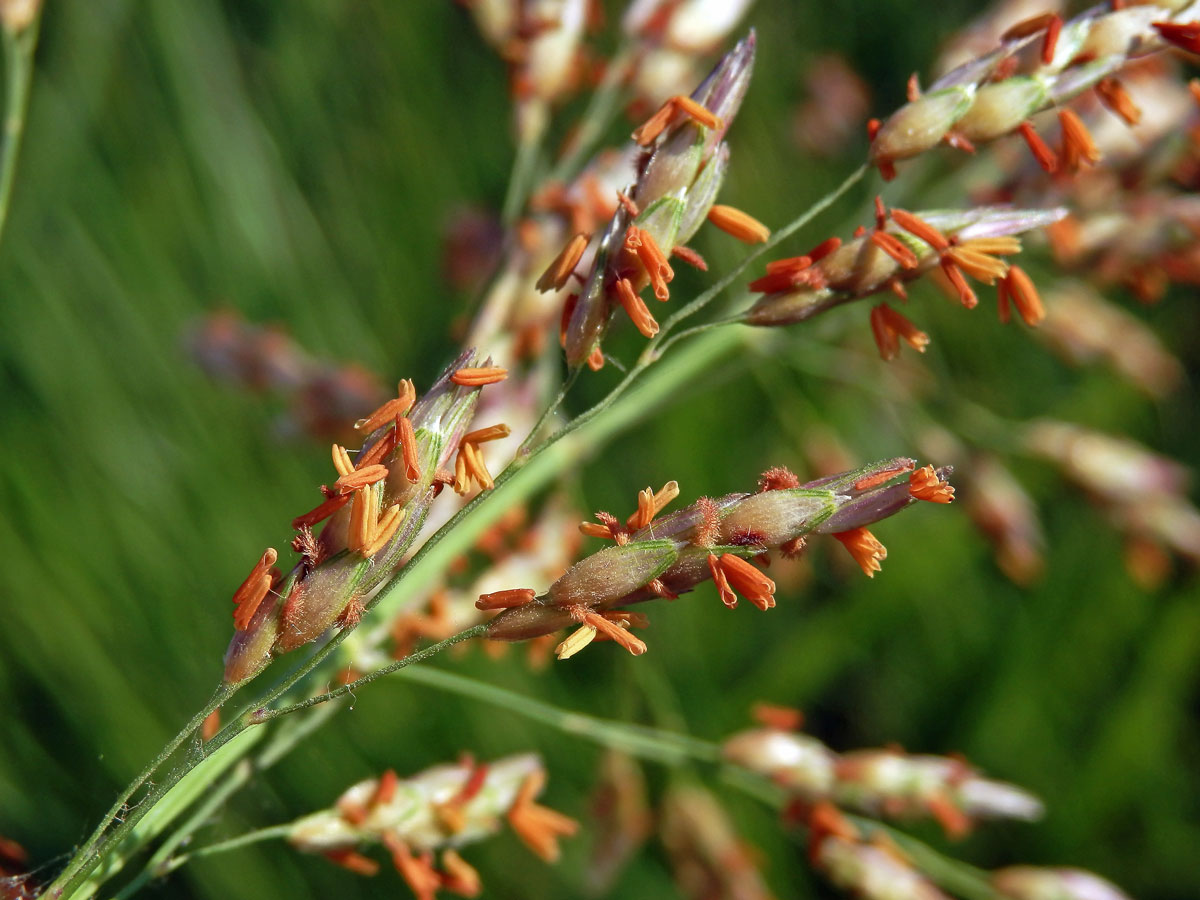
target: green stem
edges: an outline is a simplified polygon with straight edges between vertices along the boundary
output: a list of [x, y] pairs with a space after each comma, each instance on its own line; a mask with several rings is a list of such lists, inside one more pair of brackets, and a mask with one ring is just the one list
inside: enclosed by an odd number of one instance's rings
[[[193, 859], [238, 849], [245, 846], [265, 841], [288, 837], [293, 826], [289, 823], [264, 828], [249, 832], [234, 838], [204, 846], [182, 856], [174, 858], [164, 865], [160, 874], [168, 874]], [[120, 900], [119, 894], [115, 900]]]
[[[212, 790], [210, 799], [181, 825], [154, 855], [136, 879], [124, 888], [118, 897], [129, 897], [155, 877], [164, 877], [181, 865], [188, 857], [170, 859], [171, 852], [192, 837], [224, 803], [256, 774], [267, 770], [326, 722], [339, 708], [336, 704], [319, 706], [307, 715], [287, 719], [276, 727], [268, 744], [257, 753], [252, 762], [242, 761], [227, 778]], [[242, 843], [241, 839], [236, 839], [230, 843]]]
[[514, 458], [518, 465], [527, 455], [530, 451], [530, 445], [536, 440], [537, 436], [550, 418], [559, 408], [583, 370], [581, 366], [571, 372], [563, 383], [557, 395], [552, 403], [548, 405], [520, 446]]
[[458, 643], [485, 635], [488, 627], [486, 623], [481, 623], [452, 636], [417, 653], [404, 657], [337, 688], [286, 706], [256, 712], [251, 716], [256, 724], [306, 709], [351, 693], [356, 689], [382, 677], [430, 658], [445, 649]]
[[864, 178], [871, 167], [863, 165], [846, 178], [840, 185], [820, 200], [799, 217], [774, 232], [769, 239], [741, 260], [735, 267], [712, 286], [672, 315], [664, 322], [659, 333], [643, 354], [643, 359], [648, 355], [655, 357], [661, 354], [660, 347], [674, 327], [704, 308], [738, 278], [750, 264], [796, 232], [832, 205]]
[[[47, 891], [48, 896], [56, 897], [61, 895], [63, 889], [60, 885], [72, 879], [86, 867], [90, 870], [100, 859], [96, 849], [107, 828], [121, 815], [131, 797], [174, 753], [181, 745], [199, 729], [208, 715], [221, 706], [233, 693], [233, 687], [222, 685], [208, 702], [134, 779], [119, 796], [69, 865]], [[147, 806], [148, 797], [139, 804], [138, 809]]]
[[719, 762], [721, 755], [720, 746], [687, 735], [605, 719], [561, 709], [545, 702], [490, 684], [440, 669], [416, 666], [406, 671], [403, 677], [407, 680], [493, 705], [579, 738], [668, 765], [677, 765], [692, 759], [712, 763]]
[[5, 76], [6, 90], [2, 149], [0, 149], [0, 236], [2, 236], [8, 215], [18, 159], [24, 131], [32, 82], [33, 66], [41, 19], [40, 12], [34, 21], [19, 33], [3, 30], [3, 47], [5, 58]]
[[223, 783], [210, 793], [204, 801], [176, 832], [159, 847], [139, 874], [114, 896], [114, 900], [128, 900], [154, 878], [166, 875], [175, 868], [168, 863], [174, 851], [213, 815], [229, 797], [247, 782], [254, 768], [250, 762], [243, 760]]

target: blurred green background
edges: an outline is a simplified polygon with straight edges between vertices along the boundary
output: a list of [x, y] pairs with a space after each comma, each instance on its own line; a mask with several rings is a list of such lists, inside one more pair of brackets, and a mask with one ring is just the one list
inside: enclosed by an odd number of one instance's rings
[[[502, 202], [512, 156], [505, 68], [452, 2], [201, 0], [48, 2], [27, 138], [0, 262], [0, 700], [0, 833], [20, 841], [51, 872], [87, 833], [121, 787], [211, 693], [230, 632], [228, 597], [261, 546], [279, 543], [328, 470], [328, 445], [273, 435], [271, 401], [205, 379], [183, 349], [185, 329], [204, 313], [231, 306], [253, 321], [281, 323], [311, 353], [427, 384], [455, 350], [449, 328], [470, 302], [442, 281], [440, 231], [455, 207]], [[1200, 611], [1193, 572], [1180, 570], [1153, 594], [1139, 590], [1121, 566], [1121, 540], [1052, 469], [1019, 464], [1018, 475], [1040, 501], [1048, 536], [1046, 577], [1026, 591], [1004, 580], [961, 508], [921, 507], [875, 530], [891, 551], [880, 578], [851, 577], [822, 552], [808, 585], [785, 591], [770, 616], [723, 610], [710, 589], [651, 609], [650, 653], [637, 661], [605, 645], [537, 674], [514, 655], [495, 663], [476, 651], [441, 664], [579, 711], [679, 727], [714, 741], [747, 724], [749, 703], [761, 699], [804, 707], [812, 730], [841, 750], [896, 741], [917, 752], [961, 751], [991, 774], [1031, 788], [1049, 804], [1042, 824], [986, 827], [953, 852], [985, 867], [1020, 861], [1090, 867], [1146, 899], [1197, 896], [1200, 835]], [[887, 387], [895, 371], [872, 360], [865, 310], [851, 306], [828, 317], [850, 328], [851, 372], [805, 345], [828, 331], [820, 325], [723, 364], [580, 470], [573, 499], [584, 509], [628, 510], [639, 487], [677, 478], [685, 498], [744, 489], [771, 463], [804, 468], [800, 443], [825, 428], [862, 460], [912, 452], [916, 429]], [[806, 159], [790, 140], [790, 114], [803, 95], [799, 71], [820, 52], [842, 51], [873, 86], [873, 115], [895, 107], [909, 71], [926, 70], [938, 46], [977, 4], [944, 1], [934, 15], [899, 0], [871, 3], [852, 32], [831, 5], [761, 0], [748, 21], [761, 27], [758, 74], [732, 135], [733, 168], [724, 198], [770, 223], [786, 223], [858, 164], [861, 142], [835, 163]], [[471, 750], [481, 758], [533, 748], [549, 760], [551, 804], [585, 820], [599, 750], [494, 708], [397, 682], [380, 684], [235, 801], [201, 841], [284, 820], [331, 802], [346, 785], [390, 766], [405, 774]], [[989, 314], [966, 315], [921, 292], [921, 324], [930, 332], [928, 413], [951, 420], [967, 399], [1015, 419], [1043, 413], [1131, 436], [1195, 466], [1200, 425], [1190, 385], [1155, 407], [1107, 372], [1066, 368], [1018, 327], [1000, 328]], [[188, 866], [152, 892], [177, 897], [406, 896], [393, 872], [366, 880], [269, 843]], [[579, 896], [588, 843], [587, 829], [555, 867], [536, 865], [510, 833], [469, 851], [490, 896]], [[827, 893], [771, 813], [732, 791], [722, 795], [780, 897]], [[1187, 361], [1197, 356], [1194, 298], [1180, 295], [1141, 312]], [[671, 876], [660, 850], [642, 852], [612, 891], [625, 898], [669, 895]], [[869, 184], [786, 246], [797, 251], [866, 217]], [[697, 242], [719, 272], [742, 252], [712, 233]], [[612, 367], [590, 380], [575, 408], [615, 381]], [[627, 335], [612, 345], [628, 359], [637, 346]], [[648, 768], [656, 793], [668, 773]], [[934, 828], [916, 832], [943, 847]]]

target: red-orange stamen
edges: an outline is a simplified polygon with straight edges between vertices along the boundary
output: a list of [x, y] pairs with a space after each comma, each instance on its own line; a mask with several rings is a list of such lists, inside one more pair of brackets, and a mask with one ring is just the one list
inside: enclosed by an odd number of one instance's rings
[[574, 311], [579, 301], [579, 294], [573, 293], [566, 298], [560, 320], [559, 335], [560, 346], [565, 347], [568, 327]]
[[620, 613], [599, 613], [588, 611], [583, 614], [582, 619], [583, 623], [596, 629], [598, 637], [602, 636], [612, 641], [625, 649], [632, 655], [637, 656], [643, 654], [647, 649], [646, 644], [609, 616], [620, 616]]
[[685, 246], [679, 245], [671, 249], [671, 254], [702, 272], [708, 271], [708, 264], [700, 254], [694, 250]]
[[736, 608], [738, 601], [737, 597], [730, 587], [724, 571], [720, 565], [718, 557], [710, 552], [707, 556], [707, 564], [712, 578], [722, 601], [730, 609]]
[[1061, 151], [1064, 168], [1070, 171], [1075, 171], [1084, 163], [1093, 165], [1100, 160], [1101, 155], [1085, 125], [1075, 112], [1069, 109], [1059, 110], [1058, 116], [1062, 130], [1062, 146]]
[[698, 124], [711, 129], [718, 129], [722, 125], [720, 118], [699, 103], [686, 96], [679, 95], [668, 99], [651, 118], [633, 132], [632, 138], [641, 146], [646, 146], [655, 140], [669, 125], [677, 112], [685, 114]]
[[678, 109], [699, 124], [710, 129], [719, 129], [722, 125], [721, 119], [705, 107], [688, 97], [681, 95], [672, 99]]
[[727, 584], [750, 601], [758, 608], [764, 611], [775, 606], [774, 594], [776, 587], [775, 583], [749, 562], [734, 554], [726, 553], [720, 557], [719, 566], [727, 580]]
[[1098, 82], [1095, 89], [1097, 94], [1106, 107], [1119, 117], [1127, 124], [1131, 126], [1138, 124], [1141, 118], [1141, 111], [1118, 80], [1110, 77]]
[[675, 107], [672, 101], [668, 100], [648, 119], [631, 134], [632, 138], [639, 146], [646, 146], [653, 142], [666, 128], [675, 114]]
[[877, 230], [871, 233], [870, 241], [890, 256], [902, 267], [908, 269], [917, 268], [919, 261], [915, 254], [896, 237], [883, 231]]
[[380, 777], [374, 796], [371, 802], [372, 807], [384, 804], [390, 803], [394, 797], [398, 786], [399, 780], [395, 771], [391, 769], [387, 769]]
[[585, 521], [579, 524], [579, 531], [586, 536], [609, 540], [615, 539], [615, 534], [609, 525]]
[[769, 275], [782, 274], [795, 274], [807, 270], [813, 263], [813, 259], [809, 254], [800, 256], [771, 261], [766, 264], [766, 271]]
[[1007, 279], [1003, 279], [997, 283], [997, 294], [998, 316], [999, 321], [1003, 324], [1007, 324], [1011, 320], [1010, 301], [1010, 293], [1008, 288]]
[[466, 367], [459, 369], [452, 374], [450, 380], [456, 385], [473, 387], [487, 385], [503, 381], [507, 376], [507, 369], [499, 366], [491, 366], [487, 367]]
[[374, 484], [388, 477], [388, 469], [385, 465], [373, 464], [350, 472], [339, 477], [333, 486], [340, 493], [346, 494], [358, 489]]
[[1035, 34], [1048, 28], [1051, 24], [1051, 20], [1057, 17], [1054, 13], [1044, 13], [1020, 21], [1010, 27], [1001, 34], [1001, 42], [1016, 40]]
[[441, 877], [442, 886], [449, 891], [464, 897], [476, 897], [481, 893], [482, 887], [481, 879], [477, 870], [463, 859], [457, 852], [451, 849], [445, 849], [441, 857], [443, 873]]
[[[771, 272], [751, 282], [748, 286], [751, 291], [762, 293], [768, 293], [787, 292], [805, 285], [815, 285], [821, 281], [818, 270], [808, 267], [801, 267], [797, 265], [790, 268], [780, 267], [779, 271]], [[779, 263], [794, 262], [798, 263], [806, 257], [801, 257], [794, 260], [783, 260]]]
[[1200, 22], [1178, 23], [1162, 21], [1151, 23], [1163, 39], [1193, 54], [1200, 54]]
[[814, 264], [841, 247], [842, 243], [841, 238], [835, 236], [827, 239], [805, 254]]
[[1018, 312], [1028, 326], [1036, 326], [1045, 319], [1045, 310], [1039, 295], [1033, 282], [1022, 269], [1014, 265], [1010, 267], [1007, 277], [1002, 283], [1007, 290]]
[[482, 610], [504, 609], [513, 608], [525, 605], [533, 601], [535, 596], [535, 590], [528, 588], [510, 589], [480, 595], [475, 604], [476, 608]]
[[509, 426], [505, 424], [497, 424], [468, 432], [463, 436], [462, 441], [477, 444], [505, 438], [511, 434], [511, 430]]
[[636, 531], [648, 526], [659, 513], [673, 500], [678, 497], [680, 492], [678, 482], [669, 480], [657, 493], [648, 487], [639, 493], [638, 502], [638, 510], [627, 519], [626, 528], [630, 531]]
[[405, 467], [405, 475], [407, 482], [415, 484], [420, 480], [421, 470], [415, 432], [411, 420], [406, 417], [398, 420], [397, 427], [402, 456]]
[[918, 352], [924, 353], [930, 341], [929, 336], [918, 328], [908, 318], [883, 302], [881, 313], [889, 329], [900, 336], [910, 347]]
[[899, 349], [899, 342], [896, 333], [888, 327], [883, 317], [881, 307], [874, 307], [869, 316], [869, 322], [874, 340], [881, 358], [886, 361], [890, 361], [898, 355]]
[[841, 542], [859, 565], [867, 576], [873, 578], [875, 573], [881, 570], [880, 562], [888, 556], [886, 549], [867, 528], [857, 528], [846, 532], [836, 533], [832, 536]]
[[973, 309], [978, 303], [978, 297], [968, 284], [960, 268], [952, 259], [944, 258], [941, 262], [941, 268], [955, 291], [961, 303], [968, 309]]
[[246, 630], [258, 608], [269, 592], [274, 579], [271, 570], [278, 558], [277, 550], [269, 547], [262, 555], [247, 577], [235, 592], [232, 601], [236, 607], [233, 614], [236, 630]]
[[398, 387], [398, 396], [388, 401], [368, 416], [355, 423], [356, 430], [369, 433], [397, 417], [406, 414], [415, 401], [416, 397], [415, 387], [410, 379], [406, 379], [399, 382]]
[[513, 829], [530, 850], [547, 862], [554, 862], [559, 857], [558, 837], [574, 835], [578, 829], [578, 823], [566, 816], [533, 802], [545, 783], [545, 773], [536, 771], [527, 776], [518, 789], [518, 793], [506, 816]]
[[[892, 181], [896, 176], [896, 170], [894, 164], [891, 160], [880, 159], [875, 162], [879, 169], [881, 177], [886, 181]], [[869, 142], [873, 143], [879, 132], [882, 126], [881, 120], [874, 118], [868, 121], [866, 126]]]
[[771, 232], [768, 227], [748, 214], [731, 206], [716, 204], [710, 208], [707, 217], [712, 224], [734, 237], [746, 243], [762, 243], [769, 239]]
[[1059, 163], [1058, 156], [1037, 133], [1032, 124], [1027, 121], [1019, 126], [1018, 131], [1024, 139], [1038, 164], [1045, 171], [1052, 174], [1058, 171]]
[[398, 432], [396, 428], [391, 428], [365, 452], [360, 454], [356, 464], [356, 469], [364, 469], [369, 466], [381, 463], [384, 457], [395, 449], [398, 439]]
[[538, 280], [535, 285], [538, 292], [544, 292], [563, 289], [582, 257], [590, 240], [590, 235], [584, 233], [574, 234]]
[[917, 216], [905, 210], [893, 208], [891, 215], [894, 222], [903, 229], [931, 246], [936, 251], [941, 251], [949, 247], [950, 243], [946, 236], [936, 228]]
[[437, 891], [441, 886], [441, 879], [432, 866], [432, 854], [428, 851], [419, 857], [414, 856], [407, 844], [395, 833], [385, 832], [382, 836], [382, 842], [391, 854], [393, 863], [397, 871], [409, 886], [417, 900], [434, 900]]
[[886, 206], [881, 195], [877, 194], [874, 199], [875, 228], [881, 231], [886, 228], [888, 215]]
[[669, 292], [666, 285], [673, 279], [674, 273], [667, 259], [650, 233], [631, 225], [627, 233], [626, 246], [635, 252], [650, 280], [656, 298], [663, 302], [669, 299]]
[[884, 483], [901, 474], [912, 471], [915, 464], [910, 460], [892, 467], [869, 475], [854, 483], [853, 488], [858, 491], [865, 491]]
[[1061, 16], [1052, 13], [1047, 24], [1042, 46], [1041, 59], [1044, 65], [1049, 65], [1053, 62], [1056, 48], [1063, 24]]
[[658, 324], [644, 303], [634, 290], [631, 283], [628, 279], [623, 278], [616, 281], [616, 291], [618, 300], [641, 334], [647, 338], [653, 338], [659, 331]]
[[379, 863], [352, 849], [325, 851], [323, 855], [331, 862], [354, 873], [366, 876], [373, 876], [378, 873]]
[[799, 709], [762, 702], [758, 702], [753, 705], [751, 712], [752, 718], [764, 727], [786, 731], [797, 731], [802, 727], [804, 720], [803, 712]]
[[300, 529], [306, 526], [311, 527], [331, 516], [350, 500], [351, 494], [331, 496], [312, 510], [292, 520], [292, 529]]
[[909, 490], [911, 495], [920, 500], [948, 504], [954, 499], [954, 488], [940, 478], [932, 465], [927, 465], [911, 473], [909, 481]]

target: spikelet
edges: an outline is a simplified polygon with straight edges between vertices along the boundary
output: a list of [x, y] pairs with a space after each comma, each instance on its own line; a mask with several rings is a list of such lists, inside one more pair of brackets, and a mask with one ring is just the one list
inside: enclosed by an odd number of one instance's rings
[[[1014, 236], [1058, 222], [1067, 214], [1063, 207], [1043, 210], [984, 207], [960, 211], [936, 210], [914, 214], [900, 209], [885, 211], [880, 202], [876, 229], [846, 242], [827, 242], [805, 256], [768, 263], [767, 274], [749, 286], [764, 295], [741, 315], [741, 322], [761, 326], [780, 326], [801, 322], [848, 302], [889, 290], [904, 297], [903, 285], [934, 271], [952, 281], [956, 298], [970, 309], [978, 301], [966, 275], [989, 284], [1001, 281], [1000, 287], [1032, 309], [1037, 294], [1022, 272], [1018, 284], [1009, 278], [1016, 270], [1003, 257], [1019, 252], [1021, 244]], [[883, 358], [894, 358], [900, 339], [921, 352], [930, 340], [905, 317], [884, 304], [871, 315], [872, 328]]]
[[[478, 887], [478, 874], [452, 850], [493, 836], [506, 820], [530, 850], [550, 863], [558, 857], [558, 839], [573, 835], [578, 827], [575, 821], [535, 802], [547, 778], [539, 756], [527, 754], [476, 764], [468, 759], [455, 764], [438, 766], [402, 780], [390, 771], [380, 778], [364, 780], [347, 789], [332, 807], [293, 822], [286, 839], [299, 850], [323, 855], [362, 874], [374, 874], [378, 864], [356, 851], [359, 846], [381, 844], [388, 850], [397, 869], [418, 897], [432, 897], [434, 890], [443, 886], [468, 896], [475, 895], [459, 888]], [[442, 852], [442, 872], [433, 867], [433, 853]]]
[[[969, 145], [1015, 132], [1040, 110], [1061, 106], [1075, 96], [1099, 86], [1102, 96], [1112, 97], [1110, 77], [1134, 60], [1175, 45], [1188, 46], [1185, 24], [1196, 17], [1187, 4], [1151, 2], [1118, 7], [1099, 5], [1064, 23], [1057, 15], [1042, 16], [1007, 31], [996, 49], [968, 61], [943, 76], [873, 129], [869, 159], [889, 178], [896, 162], [916, 156], [944, 142], [964, 141]], [[1075, 130], [1076, 121], [1069, 122], [1074, 134], [1065, 141], [1068, 152], [1075, 155], [1087, 133]]]
[[[623, 308], [644, 336], [653, 337], [659, 326], [639, 294], [650, 285], [657, 300], [667, 300], [671, 269], [666, 260], [698, 230], [712, 210], [728, 164], [729, 149], [722, 139], [740, 106], [752, 72], [756, 41], [753, 33], [732, 50], [690, 96], [673, 96], [633, 134], [637, 144], [646, 147], [635, 185], [606, 227], [584, 284], [566, 319], [563, 338], [568, 364], [573, 368], [583, 365], [596, 353], [614, 310]], [[758, 234], [748, 217], [725, 213], [720, 220], [747, 237]]]
[[898, 750], [864, 750], [838, 754], [816, 738], [790, 730], [767, 727], [741, 732], [728, 739], [722, 749], [727, 760], [764, 776], [784, 788], [792, 799], [809, 806], [823, 801], [870, 815], [906, 821], [934, 818], [951, 837], [962, 837], [976, 821], [994, 819], [1037, 820], [1043, 813], [1042, 804], [1031, 794], [1013, 785], [984, 778], [960, 758], [908, 754]]
[[559, 659], [568, 658], [600, 636], [617, 642], [636, 655], [645, 650], [645, 644], [630, 633], [628, 627], [639, 623], [617, 608], [658, 597], [676, 597], [712, 579], [725, 606], [734, 607], [741, 596], [763, 611], [775, 606], [775, 583], [751, 562], [777, 550], [785, 554], [797, 551], [805, 535], [818, 532], [839, 537], [896, 513], [919, 499], [946, 492], [948, 469], [924, 469], [916, 484], [908, 477], [915, 467], [913, 460], [902, 458], [882, 461], [863, 468], [801, 485], [786, 469], [776, 468], [765, 474], [758, 493], [729, 495], [717, 501], [705, 498], [675, 513], [660, 517], [664, 503], [679, 491], [672, 481], [657, 494], [647, 488], [639, 498], [639, 510], [624, 523], [610, 514], [598, 514], [599, 523], [584, 523], [583, 532], [615, 543], [581, 560], [539, 596], [513, 591], [510, 606], [489, 622], [489, 639], [519, 642], [578, 624], [578, 630], [559, 647]]
[[[482, 385], [490, 382], [473, 375], [464, 386], [454, 380], [461, 372], [494, 374], [496, 367], [473, 365], [474, 353], [469, 350], [457, 359], [419, 401], [409, 382], [401, 382], [398, 400], [383, 404], [391, 418], [371, 415], [363, 421], [372, 428], [354, 466], [347, 450], [335, 444], [333, 454], [338, 486], [326, 490], [326, 500], [293, 522], [299, 532], [293, 544], [301, 559], [270, 594], [261, 591], [261, 576], [252, 592], [245, 584], [239, 592], [239, 627], [225, 655], [225, 681], [238, 684], [258, 673], [274, 654], [286, 652], [316, 639], [334, 624], [355, 625], [362, 611], [362, 599], [392, 573], [415, 538], [437, 494], [436, 474], [449, 462], [469, 428]], [[255, 600], [253, 611], [245, 599]]]

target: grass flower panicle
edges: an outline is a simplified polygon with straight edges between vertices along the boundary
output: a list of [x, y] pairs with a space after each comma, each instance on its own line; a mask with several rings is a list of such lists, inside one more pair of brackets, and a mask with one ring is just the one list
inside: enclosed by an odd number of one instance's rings
[[[481, 387], [503, 377], [503, 368], [468, 365], [474, 357], [470, 350], [459, 358], [421, 399], [416, 399], [411, 382], [401, 382], [397, 397], [360, 422], [360, 430], [367, 433], [356, 468], [351, 468], [350, 452], [335, 444], [333, 453], [337, 480], [322, 504], [293, 522], [300, 533], [295, 544], [302, 557], [290, 574], [262, 593], [265, 576], [255, 568], [254, 584], [239, 589], [239, 627], [226, 654], [226, 681], [236, 684], [260, 672], [273, 654], [286, 652], [314, 640], [336, 623], [355, 625], [365, 600], [401, 563], [444, 482], [438, 479], [468, 433]], [[310, 530], [325, 521], [318, 535]], [[388, 448], [384, 453], [374, 452], [381, 446]]]
[[1039, 900], [1046, 897], [1054, 897], [1063, 900], [1129, 900], [1127, 895], [1113, 884], [1090, 872], [1078, 869], [1054, 867], [1014, 866], [992, 872], [991, 883], [996, 892], [1009, 900]]
[[1059, 106], [1089, 89], [1098, 88], [1101, 99], [1133, 115], [1113, 85], [1113, 76], [1132, 61], [1175, 45], [1189, 48], [1188, 24], [1200, 16], [1200, 4], [1176, 0], [1116, 7], [1099, 5], [1066, 22], [1056, 14], [1039, 15], [1010, 28], [1001, 38], [1000, 47], [964, 63], [938, 79], [924, 93], [910, 92], [910, 102], [873, 128], [870, 160], [888, 178], [895, 176], [894, 163], [918, 155], [942, 143], [964, 142], [966, 147], [1021, 130], [1044, 168], [1075, 170], [1081, 162], [1095, 163], [1097, 158], [1086, 130], [1071, 109], [1059, 110], [1063, 129], [1062, 154], [1054, 154], [1040, 142], [1027, 120], [1041, 110]]
[[636, 142], [647, 146], [637, 165], [637, 180], [625, 203], [619, 206], [598, 244], [592, 266], [566, 320], [563, 339], [569, 365], [576, 368], [593, 357], [608, 326], [613, 309], [624, 308], [644, 336], [653, 337], [659, 327], [639, 295], [644, 286], [651, 285], [658, 300], [667, 300], [672, 273], [667, 259], [699, 229], [712, 209], [728, 164], [729, 150], [723, 139], [744, 98], [752, 72], [756, 40], [752, 33], [725, 57], [690, 97], [671, 98], [635, 135]]
[[875, 832], [868, 838], [833, 806], [821, 801], [813, 807], [807, 818], [809, 833], [809, 857], [814, 866], [823, 873], [837, 886], [867, 900], [949, 900], [948, 896], [926, 877], [894, 841], [883, 832]]
[[[612, 515], [599, 514], [600, 524], [585, 523], [585, 533], [614, 540], [615, 544], [584, 558], [540, 595], [519, 589], [479, 600], [490, 609], [503, 601], [511, 606], [489, 623], [488, 637], [494, 640], [524, 640], [553, 632], [578, 621], [583, 627], [561, 648], [560, 659], [573, 654], [602, 633], [637, 654], [645, 650], [644, 644], [628, 635], [626, 613], [616, 613], [617, 608], [659, 597], [677, 597], [711, 578], [726, 606], [736, 606], [739, 593], [763, 611], [774, 606], [775, 584], [749, 561], [766, 557], [770, 551], [797, 552], [810, 533], [832, 534], [852, 548], [869, 539], [873, 561], [887, 554], [864, 526], [890, 516], [921, 498], [947, 503], [952, 491], [946, 483], [949, 470], [921, 469], [919, 480], [896, 480], [914, 472], [915, 462], [901, 457], [801, 485], [792, 473], [775, 468], [764, 475], [760, 492], [700, 500], [684, 510], [655, 519], [655, 493], [644, 491], [631, 523], [647, 523], [632, 533]], [[660, 494], [673, 496], [678, 489], [669, 485]]]
[[1043, 813], [1042, 803], [1026, 791], [1011, 784], [985, 779], [961, 758], [909, 754], [894, 749], [854, 751], [838, 754], [814, 737], [790, 730], [763, 727], [734, 735], [722, 745], [726, 759], [765, 776], [786, 790], [792, 799], [811, 805], [823, 800], [845, 809], [896, 820], [935, 819], [950, 837], [962, 837], [976, 821], [988, 819], [1037, 820]]
[[715, 897], [735, 897], [741, 900], [769, 900], [773, 896], [768, 888], [756, 851], [740, 837], [724, 806], [712, 792], [698, 785], [680, 784], [671, 788], [663, 802], [661, 836], [670, 860], [676, 884], [682, 896], [694, 900]]
[[[960, 211], [927, 211], [916, 214], [900, 209], [886, 210], [877, 198], [876, 228], [868, 234], [864, 228], [848, 243], [832, 238], [804, 256], [768, 263], [766, 276], [750, 283], [750, 289], [763, 294], [738, 320], [755, 326], [781, 326], [801, 322], [842, 304], [889, 290], [905, 300], [905, 284], [931, 272], [943, 280], [952, 296], [971, 309], [979, 302], [965, 276], [996, 286], [1003, 311], [1010, 298], [1028, 324], [1035, 325], [1045, 316], [1035, 288], [1024, 272], [1002, 258], [1020, 251], [1021, 243], [1015, 236], [1057, 222], [1066, 215], [1066, 209], [1022, 210], [1000, 207], [984, 207]], [[870, 315], [872, 332], [883, 359], [895, 358], [901, 340], [923, 353], [930, 337], [888, 304], [880, 304]]]
[[[325, 855], [328, 859], [362, 874], [374, 874], [379, 865], [359, 852], [359, 847], [381, 844], [388, 850], [396, 867], [418, 898], [430, 898], [441, 887], [468, 897], [479, 893], [479, 875], [455, 852], [459, 847], [486, 839], [496, 833], [506, 821], [534, 853], [550, 863], [558, 859], [558, 839], [573, 835], [579, 827], [573, 820], [534, 802], [545, 783], [545, 769], [537, 755], [527, 754], [479, 764], [469, 761], [436, 767], [402, 780], [389, 770], [383, 777], [361, 781], [343, 792], [333, 807], [301, 818], [287, 828], [287, 840], [299, 850]], [[442, 871], [433, 866], [433, 854], [442, 853]]]

